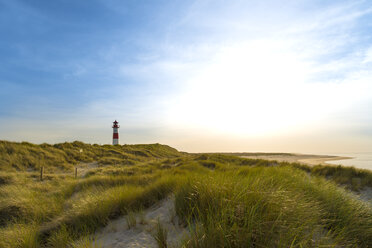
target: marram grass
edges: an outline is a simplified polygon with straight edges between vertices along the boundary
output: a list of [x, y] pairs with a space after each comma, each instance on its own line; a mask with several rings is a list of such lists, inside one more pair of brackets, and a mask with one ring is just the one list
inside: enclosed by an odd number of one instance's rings
[[[372, 207], [336, 184], [351, 185], [353, 181], [363, 182], [363, 187], [369, 186], [370, 172], [340, 168], [315, 167], [261, 160], [244, 159], [230, 155], [212, 154], [188, 154], [178, 152], [172, 148], [160, 145], [110, 146], [89, 145], [79, 142], [50, 145], [37, 145], [22, 143], [0, 142], [0, 166], [3, 170], [0, 174], [0, 248], [33, 247], [101, 247], [94, 240], [94, 233], [114, 218], [146, 209], [170, 194], [175, 194], [176, 213], [190, 231], [190, 237], [183, 241], [183, 247], [372, 247]], [[101, 161], [108, 163], [92, 169], [86, 174], [75, 179], [69, 168], [80, 162]], [[165, 247], [166, 233], [159, 228], [155, 233], [160, 246]], [[38, 177], [37, 166], [44, 166], [48, 169], [45, 180], [41, 182]]]

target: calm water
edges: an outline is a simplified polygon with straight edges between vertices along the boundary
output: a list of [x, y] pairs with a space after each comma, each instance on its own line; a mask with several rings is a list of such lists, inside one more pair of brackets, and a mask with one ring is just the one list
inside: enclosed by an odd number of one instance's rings
[[372, 152], [366, 152], [362, 153], [348, 153], [336, 154], [332, 154], [330, 155], [344, 156], [349, 157], [353, 157], [352, 159], [340, 160], [331, 161], [327, 161], [327, 163], [339, 165], [340, 164], [346, 166], [353, 166], [359, 168], [372, 170]]

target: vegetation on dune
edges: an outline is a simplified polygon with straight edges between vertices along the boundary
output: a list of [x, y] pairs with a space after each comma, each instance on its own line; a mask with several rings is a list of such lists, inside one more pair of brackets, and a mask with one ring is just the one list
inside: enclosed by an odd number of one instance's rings
[[[335, 183], [346, 185], [353, 189], [371, 185], [371, 172], [352, 168], [325, 166], [309, 166], [256, 159], [248, 159], [222, 154], [191, 154], [181, 153], [170, 147], [157, 144], [149, 145], [99, 146], [77, 142], [52, 145], [35, 145], [27, 143], [14, 143], [2, 141], [0, 147], [0, 247], [94, 247], [94, 233], [113, 219], [129, 213], [128, 218], [135, 212], [149, 207], [170, 194], [175, 194], [176, 213], [190, 231], [190, 236], [182, 243], [185, 247], [370, 247], [372, 243], [372, 207]], [[78, 162], [100, 161], [100, 165], [75, 178], [69, 169]], [[153, 236], [160, 247], [166, 247], [167, 231], [159, 222]], [[43, 165], [50, 171], [44, 181], [39, 181], [36, 169]]]
[[[365, 186], [372, 187], [372, 172], [369, 170], [352, 167], [341, 166], [341, 165], [336, 166], [328, 165], [330, 166], [322, 165], [310, 166], [296, 163], [292, 163], [291, 166], [298, 168], [312, 174], [312, 175], [325, 177], [325, 178], [333, 181], [340, 185], [344, 186], [354, 191], [358, 191], [362, 190]], [[279, 163], [282, 165], [289, 165], [289, 163]]]
[[138, 162], [142, 162], [157, 158], [159, 159], [177, 157], [181, 154], [175, 149], [165, 145], [156, 144], [142, 145], [118, 145], [114, 146], [108, 145], [93, 145], [87, 144], [77, 141], [70, 143], [66, 142], [52, 145], [48, 144], [37, 145], [25, 142], [20, 143], [4, 141], [0, 141], [0, 167], [2, 171], [38, 170], [41, 167], [46, 167], [49, 171], [64, 170], [68, 170], [72, 169], [74, 165], [80, 162], [88, 162], [97, 161], [101, 164], [111, 164], [132, 165]]
[[198, 175], [182, 187], [176, 194], [176, 204], [177, 214], [183, 217], [187, 223], [199, 223], [201, 227], [194, 231], [191, 239], [185, 243], [187, 247], [318, 247], [323, 245], [332, 246], [354, 246], [367, 247], [372, 244], [372, 213], [371, 208], [357, 200], [335, 185], [320, 178], [310, 178], [306, 173], [290, 167], [283, 168], [273, 167], [242, 168], [237, 172], [219, 173], [215, 175]]

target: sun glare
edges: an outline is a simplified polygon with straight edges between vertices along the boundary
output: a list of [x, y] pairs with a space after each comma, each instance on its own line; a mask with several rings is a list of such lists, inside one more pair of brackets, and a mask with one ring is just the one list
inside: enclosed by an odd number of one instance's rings
[[235, 135], [265, 136], [305, 128], [310, 125], [316, 125], [320, 121], [339, 108], [345, 107], [346, 100], [342, 100], [343, 97], [351, 94], [348, 85], [339, 84], [339, 85], [308, 82], [312, 68], [310, 64], [284, 44], [260, 41], [223, 47], [220, 52], [204, 66], [201, 72], [186, 80], [184, 91], [173, 100], [169, 112], [170, 118], [176, 125], [185, 127], [205, 129], [211, 132], [225, 133]]

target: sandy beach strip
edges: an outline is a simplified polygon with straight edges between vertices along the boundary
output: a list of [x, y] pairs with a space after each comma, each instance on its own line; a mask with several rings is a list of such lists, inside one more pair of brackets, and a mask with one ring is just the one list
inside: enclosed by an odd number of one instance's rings
[[310, 165], [333, 165], [326, 162], [328, 161], [341, 160], [347, 159], [351, 159], [351, 157], [332, 156], [328, 155], [323, 155], [301, 154], [294, 154], [290, 153], [286, 154], [282, 153], [282, 154], [277, 153], [279, 154], [267, 153], [269, 154], [261, 153], [255, 153], [251, 155], [248, 153], [242, 153], [241, 157], [253, 159], [275, 160], [279, 162], [288, 162], [292, 163], [295, 162]]

